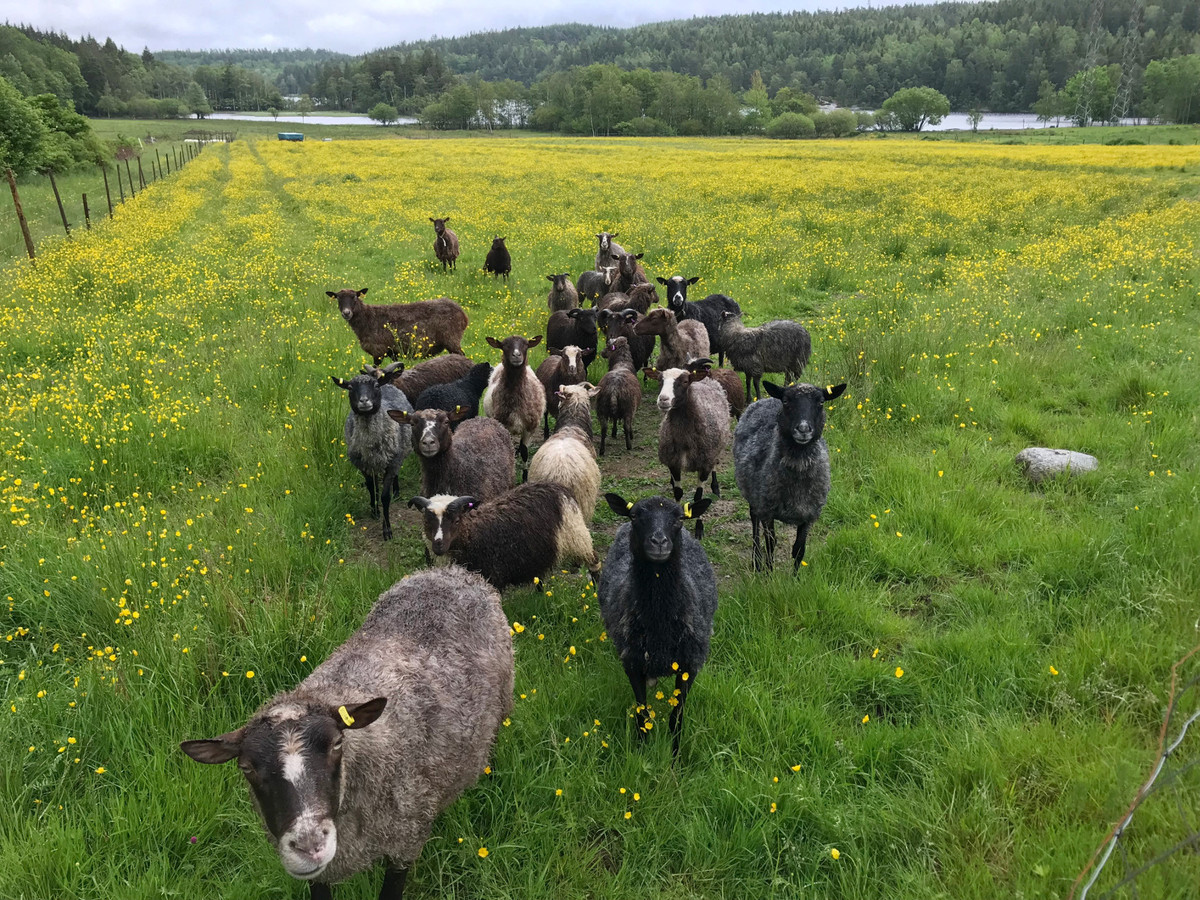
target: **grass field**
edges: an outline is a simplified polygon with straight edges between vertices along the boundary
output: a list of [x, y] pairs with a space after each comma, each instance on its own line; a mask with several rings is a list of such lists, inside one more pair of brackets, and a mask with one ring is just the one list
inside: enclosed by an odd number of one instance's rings
[[[341, 443], [345, 401], [328, 376], [353, 374], [366, 359], [323, 292], [365, 286], [377, 303], [450, 295], [471, 313], [466, 352], [495, 362], [483, 337], [544, 331], [546, 273], [590, 268], [597, 230], [617, 231], [653, 275], [700, 275], [696, 291], [732, 294], [754, 322], [785, 315], [813, 332], [812, 382], [851, 384], [828, 414], [834, 488], [799, 577], [750, 573], [748, 518], [727, 464], [704, 543], [721, 576], [712, 655], [691, 696], [682, 759], [674, 770], [662, 735], [639, 748], [629, 730], [631, 695], [583, 576], [573, 573], [505, 596], [517, 653], [517, 706], [495, 749], [492, 771], [444, 815], [409, 880], [411, 897], [922, 898], [1060, 897], [1134, 793], [1154, 752], [1171, 664], [1197, 642], [1200, 524], [1197, 436], [1200, 148], [1192, 147], [1025, 147], [894, 141], [803, 142], [518, 139], [219, 145], [119, 210], [115, 220], [0, 273], [0, 506], [0, 596], [4, 597], [0, 801], [0, 898], [306, 897], [272, 856], [235, 767], [197, 767], [177, 742], [233, 729], [273, 692], [292, 686], [359, 624], [379, 592], [422, 562], [417, 518], [404, 508], [386, 546]], [[666, 490], [649, 393], [631, 453], [608, 451], [604, 488], [639, 498]], [[1014, 453], [1031, 444], [1085, 450], [1102, 460], [1096, 476], [1031, 489], [1013, 466]], [[1178, 810], [1148, 804], [1129, 833], [1132, 852], [1147, 860], [1182, 837]], [[456, 275], [433, 267], [430, 217], [449, 215], [464, 247]], [[1144, 896], [1191, 898], [1200, 873], [1196, 855], [1181, 855]], [[480, 271], [491, 235], [507, 235], [515, 272], [507, 284]], [[379, 872], [342, 885], [338, 897], [374, 897]], [[597, 547], [607, 548], [617, 521], [603, 508], [594, 522]], [[402, 497], [416, 491], [418, 467], [410, 457], [401, 473]]]

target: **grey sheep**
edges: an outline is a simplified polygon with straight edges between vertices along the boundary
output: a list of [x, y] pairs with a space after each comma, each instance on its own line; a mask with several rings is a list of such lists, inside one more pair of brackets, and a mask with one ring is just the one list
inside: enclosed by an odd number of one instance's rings
[[658, 308], [650, 311], [637, 322], [633, 331], [638, 335], [657, 335], [660, 340], [660, 349], [656, 365], [659, 370], [684, 367], [691, 360], [710, 356], [707, 332], [702, 323], [693, 320], [677, 321], [674, 313], [668, 308]]
[[745, 389], [747, 400], [751, 395], [751, 383], [753, 379], [755, 400], [761, 398], [761, 379], [765, 372], [782, 372], [787, 382], [793, 381], [801, 375], [811, 356], [811, 337], [802, 324], [789, 320], [773, 320], [753, 328], [743, 325], [741, 314], [726, 310], [722, 314], [721, 344], [729, 358], [731, 367], [745, 374]]
[[609, 265], [602, 268], [582, 272], [576, 282], [576, 289], [580, 298], [595, 301], [607, 294], [617, 274], [618, 267], [614, 265]]
[[391, 539], [390, 506], [394, 488], [398, 491], [397, 472], [409, 450], [410, 438], [408, 428], [398, 425], [387, 415], [391, 411], [411, 412], [412, 408], [404, 394], [388, 381], [389, 372], [373, 374], [360, 374], [348, 381], [331, 375], [332, 382], [347, 391], [350, 410], [345, 420], [344, 435], [348, 458], [362, 474], [370, 499], [372, 516], [378, 514], [377, 494], [382, 503], [383, 537], [385, 541]]
[[363, 350], [372, 356], [377, 367], [386, 356], [396, 361], [400, 356], [435, 356], [444, 351], [462, 356], [461, 341], [468, 323], [467, 315], [458, 304], [444, 297], [415, 303], [367, 306], [362, 300], [368, 289], [358, 290], [344, 289], [337, 292], [326, 291], [327, 296], [337, 301], [341, 315], [355, 334]]
[[511, 633], [498, 593], [481, 578], [457, 565], [407, 576], [381, 595], [361, 627], [297, 686], [274, 696], [242, 727], [212, 739], [183, 741], [180, 749], [199, 763], [221, 763], [236, 759], [249, 784], [251, 799], [288, 874], [308, 881], [313, 900], [330, 900], [331, 886], [383, 861], [386, 867], [380, 900], [401, 900], [408, 871], [428, 839], [437, 816], [477, 781], [486, 767], [498, 731], [513, 705], [514, 666]]
[[552, 282], [552, 287], [548, 294], [547, 302], [550, 312], [577, 308], [580, 304], [579, 294], [575, 286], [571, 281], [569, 273], [565, 273], [546, 275], [547, 279]]
[[465, 356], [457, 354], [448, 354], [423, 361], [409, 368], [400, 367], [401, 371], [392, 377], [391, 382], [402, 391], [414, 406], [423, 391], [434, 385], [448, 383], [464, 377], [474, 364], [472, 360]]
[[[699, 368], [694, 371], [684, 372], [674, 379], [672, 395], [667, 399], [660, 395], [658, 405], [664, 413], [659, 432], [659, 459], [670, 471], [673, 495], [677, 503], [682, 497], [681, 475], [683, 471], [697, 471], [700, 487], [711, 474], [711, 489], [715, 497], [721, 496], [716, 471], [721, 456], [731, 439], [729, 427], [730, 408], [724, 391], [718, 383], [709, 377], [707, 369]], [[702, 532], [702, 522], [697, 522], [698, 537]]]
[[697, 281], [698, 277], [673, 276], [669, 279], [657, 278], [658, 282], [666, 287], [667, 305], [675, 314], [678, 320], [694, 319], [703, 323], [708, 333], [710, 352], [718, 355], [718, 365], [724, 365], [724, 352], [721, 342], [720, 335], [723, 318], [722, 314], [726, 311], [741, 313], [740, 305], [725, 294], [712, 294], [697, 302], [687, 301], [687, 287]]
[[519, 452], [524, 467], [523, 480], [528, 479], [528, 440], [543, 416], [546, 401], [544, 388], [528, 364], [528, 349], [540, 343], [542, 335], [529, 339], [514, 335], [500, 341], [490, 336], [486, 338], [489, 345], [502, 351], [502, 364], [493, 369], [483, 401], [484, 414], [499, 421], [513, 435], [519, 438]]
[[[753, 535], [753, 556], [755, 570], [772, 568], [776, 541], [774, 520], [797, 526], [796, 538], [792, 551], [794, 571], [798, 571], [803, 560], [808, 533], [826, 504], [831, 484], [828, 448], [822, 436], [826, 415], [824, 405], [842, 395], [846, 388], [844, 383], [831, 388], [821, 388], [807, 383], [781, 387], [766, 381], [765, 386], [770, 397], [751, 404], [742, 416], [735, 433], [734, 445], [735, 475], [740, 491], [749, 504]], [[765, 556], [760, 547], [760, 526], [765, 532]]]
[[598, 247], [595, 260], [595, 268], [598, 272], [605, 266], [609, 265], [611, 258], [614, 254], [622, 254], [626, 251], [622, 246], [616, 243], [614, 239], [620, 235], [615, 233], [601, 232], [596, 235], [598, 242]]
[[631, 450], [633, 423], [641, 398], [641, 389], [637, 379], [635, 367], [628, 340], [622, 336], [609, 338], [602, 355], [609, 361], [610, 368], [590, 394], [595, 401], [600, 431], [600, 455], [604, 456], [608, 421], [612, 421], [612, 438], [616, 437], [617, 424], [621, 421], [627, 450]]
[[602, 569], [597, 592], [605, 627], [633, 690], [638, 738], [644, 740], [651, 725], [647, 715], [647, 690], [661, 678], [675, 676], [669, 721], [673, 759], [678, 757], [686, 698], [708, 656], [718, 598], [715, 574], [701, 545], [682, 529], [686, 518], [698, 520], [712, 501], [698, 497], [694, 503], [683, 507], [660, 496], [632, 503], [613, 492], [604, 496], [614, 514], [630, 519], [618, 528]]
[[411, 443], [421, 465], [421, 492], [426, 496], [445, 493], [476, 496], [481, 502], [498, 496], [513, 486], [514, 453], [510, 437], [502, 424], [492, 418], [472, 418], [451, 429], [455, 419], [466, 415], [465, 409], [453, 414], [439, 409], [423, 409], [413, 412], [391, 411], [387, 414], [396, 422], [412, 426]]
[[456, 266], [456, 260], [459, 255], [459, 242], [456, 233], [445, 226], [450, 217], [440, 218], [429, 217], [434, 226], [435, 236], [434, 248], [436, 259], [442, 263], [444, 272], [448, 268], [453, 270]]

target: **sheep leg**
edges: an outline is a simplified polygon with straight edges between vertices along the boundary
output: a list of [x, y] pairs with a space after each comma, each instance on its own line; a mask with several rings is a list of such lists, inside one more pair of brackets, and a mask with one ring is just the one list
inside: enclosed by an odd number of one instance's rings
[[386, 869], [384, 878], [379, 895], [379, 900], [402, 900], [408, 869], [404, 868], [398, 868], [388, 865]]
[[724, 363], [724, 354], [723, 350], [718, 352], [718, 368], [723, 367]]
[[747, 371], [745, 374], [745, 388], [747, 401], [751, 401], [752, 395], [751, 391], [752, 387], [752, 382], [750, 373]]
[[607, 429], [607, 420], [602, 415], [599, 419], [600, 429], [600, 440], [599, 455], [603, 456], [605, 452]]
[[522, 438], [518, 448], [520, 457], [522, 461], [522, 483], [528, 482], [528, 449], [524, 438]]
[[682, 499], [683, 493], [681, 482], [681, 470], [676, 467], [669, 467], [672, 488], [673, 498], [677, 503]]
[[683, 728], [683, 712], [687, 695], [694, 678], [694, 673], [680, 673], [675, 680], [678, 704], [673, 708], [669, 718], [669, 730], [672, 736], [672, 757], [673, 763], [678, 759], [681, 736]]
[[385, 479], [382, 495], [383, 540], [386, 541], [390, 540], [392, 536], [392, 529], [390, 523], [390, 508], [392, 495], [391, 488], [391, 481], [393, 476], [387, 475]]
[[[720, 490], [716, 472], [714, 469], [711, 474], [711, 492], [714, 497], [720, 498]], [[704, 482], [702, 478], [700, 482]]]
[[364, 473], [364, 478], [365, 484], [370, 500], [370, 512], [373, 517], [378, 515], [378, 511], [376, 485], [376, 479], [371, 475]]
[[543, 414], [544, 421], [543, 434], [543, 438], [544, 440], [548, 439], [550, 434], [549, 423], [549, 413], [548, 409]]
[[612, 431], [611, 436], [614, 440], [617, 437], [618, 419], [614, 418], [611, 425]]
[[805, 553], [807, 537], [811, 524], [807, 523], [797, 527], [796, 539], [792, 549], [793, 564], [794, 574], [798, 573], [800, 567]]
[[765, 571], [770, 572], [773, 570], [773, 566], [776, 544], [775, 519], [764, 519], [765, 555], [764, 561], [765, 565]]
[[330, 885], [316, 882], [310, 880], [310, 896], [311, 900], [332, 900], [332, 890]]
[[627, 668], [626, 673], [634, 693], [636, 704], [635, 713], [636, 727], [639, 743], [647, 738], [646, 722], [647, 724], [646, 703], [647, 685], [645, 676]]
[[632, 446], [631, 435], [633, 428], [633, 417], [631, 413], [625, 417], [623, 427], [625, 440], [627, 451], [632, 451]]
[[762, 566], [762, 549], [760, 543], [760, 519], [751, 511], [752, 537], [752, 549], [753, 567], [755, 572], [760, 571]]

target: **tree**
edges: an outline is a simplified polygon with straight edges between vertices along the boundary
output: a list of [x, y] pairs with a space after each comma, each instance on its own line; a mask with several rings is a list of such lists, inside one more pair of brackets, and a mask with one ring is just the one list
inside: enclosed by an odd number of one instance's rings
[[1038, 98], [1033, 105], [1033, 110], [1037, 116], [1038, 120], [1044, 124], [1048, 124], [1051, 120], [1058, 120], [1062, 114], [1062, 105], [1061, 96], [1052, 83], [1044, 79], [1039, 86]]
[[921, 87], [900, 89], [882, 104], [883, 111], [894, 116], [900, 130], [914, 132], [919, 132], [926, 123], [936, 125], [950, 112], [949, 100], [940, 92], [932, 88]]
[[1098, 67], [1078, 72], [1069, 79], [1062, 92], [1065, 114], [1069, 115], [1078, 127], [1084, 127], [1099, 122], [1106, 121], [1110, 117], [1117, 86], [1120, 79], [1120, 67], [1115, 65], [1108, 67]]
[[375, 105], [368, 113], [369, 118], [385, 126], [393, 124], [398, 119], [399, 115], [398, 110], [393, 106], [380, 102]]
[[42, 165], [45, 161], [44, 151], [47, 128], [37, 109], [23, 97], [4, 77], [0, 77], [0, 168], [8, 167], [18, 174], [22, 174]]
[[1200, 121], [1200, 54], [1193, 54], [1166, 60], [1154, 60], [1146, 68], [1144, 81], [1147, 104], [1152, 115], [1166, 121], [1182, 124]]
[[751, 87], [742, 95], [743, 109], [743, 122], [744, 130], [748, 133], [761, 133], [769, 124], [772, 118], [772, 106], [760, 73], [756, 70], [753, 74], [751, 81]]
[[186, 88], [183, 100], [184, 106], [198, 118], [202, 119], [213, 112], [203, 89], [198, 82], [192, 81]]
[[307, 115], [312, 113], [314, 109], [314, 104], [309, 94], [306, 93], [301, 95], [296, 104], [296, 108], [303, 120]]
[[776, 117], [766, 128], [766, 133], [768, 137], [780, 139], [789, 139], [810, 138], [815, 136], [816, 130], [815, 124], [811, 118], [800, 113], [788, 112]]
[[977, 133], [979, 125], [983, 118], [983, 113], [976, 108], [971, 108], [967, 114], [967, 119], [973, 133]]
[[277, 122], [279, 114], [279, 111], [276, 107], [272, 106], [268, 108], [267, 112], [272, 116], [273, 120]]

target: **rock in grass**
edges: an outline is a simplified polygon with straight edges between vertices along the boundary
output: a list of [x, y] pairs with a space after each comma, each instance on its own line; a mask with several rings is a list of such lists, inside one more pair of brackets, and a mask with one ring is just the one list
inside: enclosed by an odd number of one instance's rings
[[1090, 455], [1069, 450], [1032, 447], [1020, 452], [1016, 457], [1016, 462], [1022, 467], [1027, 478], [1035, 484], [1064, 472], [1073, 475], [1097, 470], [1099, 466], [1098, 460]]

